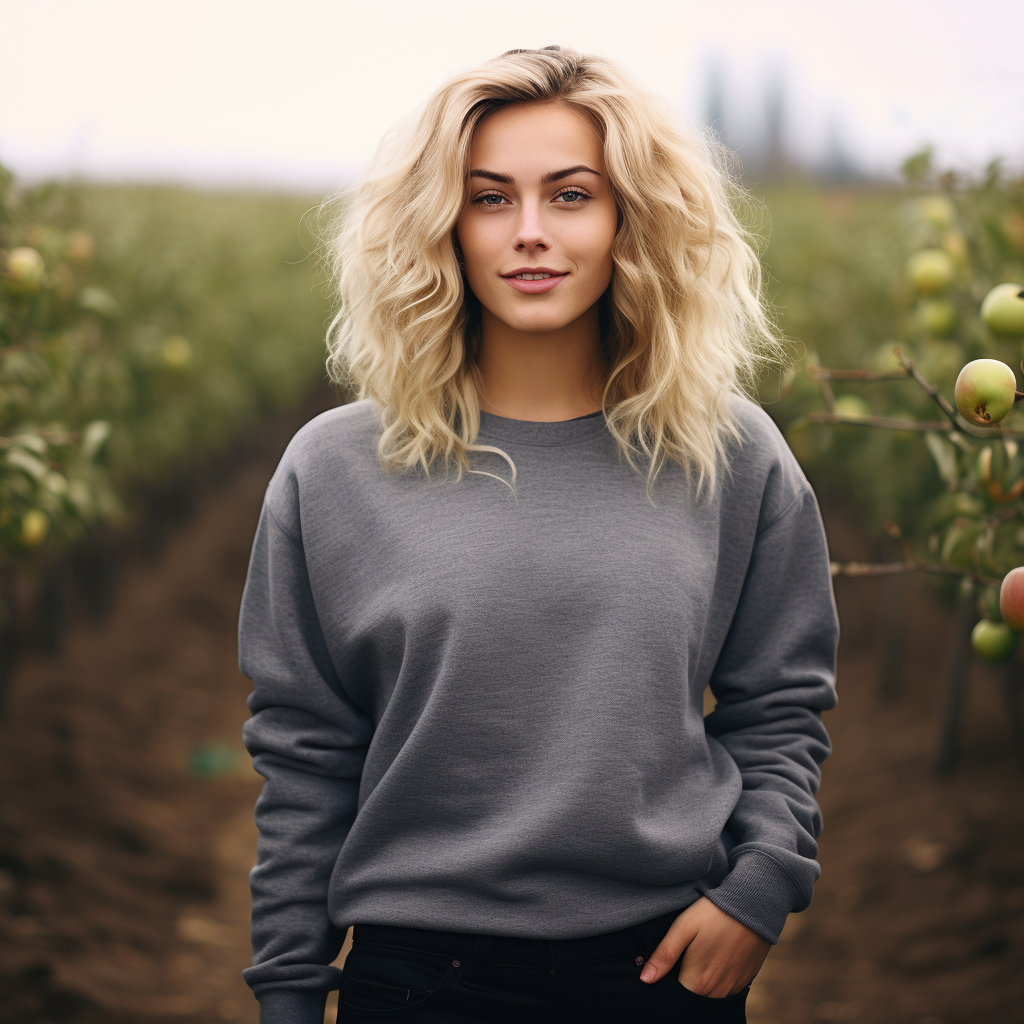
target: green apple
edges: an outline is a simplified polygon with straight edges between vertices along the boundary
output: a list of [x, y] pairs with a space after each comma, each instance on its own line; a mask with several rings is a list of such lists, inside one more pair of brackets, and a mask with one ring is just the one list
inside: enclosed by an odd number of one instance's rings
[[997, 335], [1017, 336], [1024, 335], [1024, 287], [1014, 283], [1005, 283], [996, 286], [987, 294], [981, 305], [981, 318], [989, 329]]
[[941, 229], [951, 227], [955, 219], [955, 209], [952, 203], [945, 195], [932, 195], [920, 198], [917, 202], [916, 208], [919, 217], [934, 227]]
[[967, 263], [968, 254], [967, 243], [966, 239], [962, 232], [956, 231], [948, 231], [943, 233], [941, 241], [942, 248], [949, 253], [956, 263], [963, 265]]
[[862, 397], [854, 395], [843, 395], [836, 398], [834, 410], [835, 414], [855, 418], [863, 418], [873, 415], [872, 411]]
[[21, 529], [21, 542], [25, 547], [32, 548], [37, 547], [46, 537], [49, 527], [49, 519], [41, 509], [32, 508], [27, 511], [22, 518]]
[[1018, 567], [1011, 570], [1003, 578], [999, 593], [999, 605], [1000, 613], [1005, 623], [1015, 630], [1024, 630], [1024, 567]]
[[963, 416], [971, 422], [982, 426], [993, 425], [1002, 420], [1013, 408], [1016, 395], [1016, 380], [1013, 370], [1006, 364], [998, 360], [984, 358], [970, 361], [960, 372], [954, 388], [954, 396], [957, 407]]
[[955, 264], [951, 255], [942, 248], [926, 248], [914, 253], [907, 262], [906, 271], [908, 278], [917, 291], [927, 294], [940, 292], [949, 287], [955, 277]]
[[916, 313], [916, 320], [919, 327], [929, 335], [940, 337], [948, 335], [956, 324], [957, 316], [956, 306], [946, 300], [925, 298], [919, 303]]
[[172, 369], [183, 369], [192, 363], [193, 351], [190, 342], [182, 336], [173, 335], [166, 338], [161, 348], [161, 358], [164, 365]]
[[953, 495], [951, 503], [951, 508], [954, 514], [962, 517], [969, 518], [980, 515], [984, 510], [984, 505], [981, 500], [973, 496], [962, 491], [958, 491]]
[[44, 261], [40, 255], [35, 249], [28, 247], [19, 247], [10, 251], [7, 257], [6, 274], [7, 287], [10, 291], [22, 294], [27, 294], [35, 291], [41, 286], [44, 270]]
[[989, 661], [996, 663], [1006, 661], [1016, 650], [1017, 638], [1012, 629], [1005, 622], [997, 623], [982, 618], [973, 628], [971, 636], [971, 644], [975, 653]]

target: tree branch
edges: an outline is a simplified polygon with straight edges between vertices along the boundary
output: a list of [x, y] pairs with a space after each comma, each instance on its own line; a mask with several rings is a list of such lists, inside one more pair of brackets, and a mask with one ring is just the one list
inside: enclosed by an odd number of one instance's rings
[[910, 559], [905, 561], [886, 563], [849, 562], [845, 563], [830, 562], [830, 570], [833, 577], [840, 575], [854, 577], [889, 575], [905, 572], [920, 571], [938, 574], [969, 577], [980, 585], [1000, 586], [1002, 581], [985, 575], [975, 570], [955, 566]]
[[874, 381], [904, 379], [910, 375], [905, 369], [882, 370], [840, 369], [817, 367], [809, 367], [808, 371], [814, 379]]
[[950, 428], [945, 421], [918, 421], [872, 416], [850, 416], [832, 413], [813, 412], [806, 415], [809, 422], [827, 424], [846, 424], [866, 426], [897, 430], [925, 432], [932, 431], [946, 431]]
[[[79, 439], [79, 433], [74, 431], [54, 430], [43, 430], [41, 431], [26, 431], [22, 433], [42, 438], [50, 447], [61, 447], [76, 444]], [[16, 446], [23, 446], [22, 442], [16, 437], [0, 436], [0, 450]]]
[[1024, 433], [1004, 430], [997, 425], [982, 427], [970, 423], [959, 414], [935, 385], [930, 384], [917, 369], [913, 362], [901, 354], [898, 347], [894, 347], [893, 352], [909, 374], [940, 408], [947, 417], [954, 429], [973, 438], [986, 439], [996, 437], [1020, 440], [1024, 438]]

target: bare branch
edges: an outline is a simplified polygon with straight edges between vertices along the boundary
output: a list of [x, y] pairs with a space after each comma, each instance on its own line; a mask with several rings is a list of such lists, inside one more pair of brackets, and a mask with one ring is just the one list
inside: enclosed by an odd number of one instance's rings
[[1002, 581], [985, 575], [975, 570], [954, 566], [911, 559], [903, 561], [887, 563], [848, 562], [844, 563], [830, 562], [830, 570], [833, 577], [839, 575], [854, 577], [889, 575], [905, 572], [918, 571], [963, 577], [969, 577], [980, 585], [1000, 586]]
[[[52, 447], [59, 447], [72, 445], [77, 443], [79, 439], [79, 433], [74, 431], [52, 430], [32, 431], [30, 435], [40, 437]], [[17, 437], [0, 436], [0, 449], [9, 448], [15, 446], [23, 446], [23, 442]]]
[[944, 421], [919, 421], [873, 416], [850, 416], [831, 413], [813, 412], [806, 415], [810, 422], [826, 424], [845, 424], [876, 427], [886, 429], [923, 432], [934, 431], [949, 431], [949, 425]]
[[882, 370], [842, 369], [815, 367], [809, 370], [816, 379], [837, 380], [879, 381], [886, 380], [906, 379], [910, 374], [904, 369]]
[[942, 394], [937, 387], [929, 383], [917, 369], [913, 362], [901, 354], [898, 348], [894, 348], [894, 353], [904, 367], [924, 391], [930, 396], [949, 419], [953, 428], [959, 432], [978, 439], [989, 439], [995, 437], [1019, 440], [1024, 439], [1024, 432], [1003, 430], [997, 425], [984, 427], [973, 424], [964, 419]]
[[[808, 367], [807, 372], [819, 384], [828, 407], [828, 413], [809, 413], [807, 419], [811, 422], [829, 424], [848, 424], [918, 432], [954, 430], [972, 438], [986, 440], [994, 438], [1024, 440], [1024, 432], [1004, 430], [997, 425], [986, 427], [975, 425], [964, 419], [935, 386], [926, 380], [911, 360], [905, 357], [894, 347], [893, 352], [902, 365], [903, 370], [881, 371]], [[834, 413], [835, 399], [827, 380], [854, 380], [869, 381], [902, 379], [911, 378], [934, 400], [949, 422], [899, 420], [885, 417], [852, 417]]]
[[962, 431], [966, 423], [961, 423], [961, 418], [958, 413], [936, 386], [931, 384], [924, 378], [910, 359], [903, 356], [898, 347], [894, 347], [893, 352], [907, 372], [932, 399], [949, 419], [954, 427]]

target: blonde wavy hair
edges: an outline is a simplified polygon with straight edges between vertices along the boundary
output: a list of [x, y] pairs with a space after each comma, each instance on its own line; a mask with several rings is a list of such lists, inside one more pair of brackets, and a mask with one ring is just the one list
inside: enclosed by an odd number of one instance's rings
[[378, 456], [386, 472], [420, 466], [428, 474], [436, 458], [470, 472], [469, 451], [496, 451], [516, 471], [514, 461], [500, 448], [475, 443], [480, 425], [476, 356], [480, 342], [480, 307], [460, 269], [455, 227], [467, 199], [470, 149], [475, 128], [489, 114], [508, 103], [558, 100], [583, 115], [600, 135], [608, 176], [619, 211], [611, 283], [600, 301], [601, 344], [609, 369], [601, 400], [607, 426], [634, 470], [632, 455], [642, 453], [648, 464], [647, 494], [667, 457], [683, 466], [688, 483], [696, 470], [698, 494], [713, 495], [729, 438], [743, 442], [728, 399], [731, 392], [755, 399], [761, 369], [785, 363], [783, 347], [761, 293], [761, 268], [751, 235], [741, 226], [733, 207], [752, 201], [730, 170], [732, 156], [709, 130], [681, 135], [665, 103], [641, 89], [620, 66], [606, 58], [553, 46], [535, 50], [512, 50], [447, 80], [419, 109], [386, 133], [360, 181], [326, 200], [340, 203], [340, 221], [328, 244], [328, 267], [340, 301], [327, 332], [329, 377], [362, 398], [372, 398], [383, 410]]

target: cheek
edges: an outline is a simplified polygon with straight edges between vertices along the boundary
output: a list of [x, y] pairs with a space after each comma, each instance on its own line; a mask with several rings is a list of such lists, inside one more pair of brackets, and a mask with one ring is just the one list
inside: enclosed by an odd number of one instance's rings
[[469, 219], [460, 223], [456, 231], [465, 260], [468, 276], [483, 271], [494, 262], [500, 249], [500, 240], [496, 238], [494, 230], [488, 231], [486, 224], [480, 224], [477, 219]]
[[581, 266], [585, 266], [593, 272], [603, 272], [612, 266], [611, 252], [616, 232], [616, 223], [614, 216], [610, 221], [604, 217], [584, 226], [576, 241], [577, 257]]

